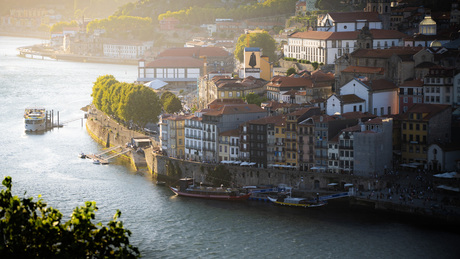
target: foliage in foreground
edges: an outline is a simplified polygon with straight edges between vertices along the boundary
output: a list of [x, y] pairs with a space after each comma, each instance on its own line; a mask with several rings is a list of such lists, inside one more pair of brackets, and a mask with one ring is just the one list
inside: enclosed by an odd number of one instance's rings
[[95, 217], [95, 213], [98, 209], [95, 202], [86, 202], [84, 206], [75, 208], [69, 221], [62, 223], [62, 214], [57, 210], [48, 206], [41, 198], [35, 203], [32, 198], [21, 198], [12, 195], [12, 179], [8, 176], [1, 183], [7, 188], [0, 191], [0, 258], [136, 258], [140, 256], [138, 248], [130, 245], [129, 240], [131, 232], [123, 227], [123, 223], [117, 219], [122, 215], [118, 209], [111, 221], [104, 227], [101, 222], [95, 225], [91, 222]]

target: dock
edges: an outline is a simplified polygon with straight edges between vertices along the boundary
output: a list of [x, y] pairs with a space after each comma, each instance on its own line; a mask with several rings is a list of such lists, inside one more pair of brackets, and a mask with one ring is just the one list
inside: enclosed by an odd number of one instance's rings
[[[130, 148], [125, 148], [121, 146], [116, 146], [107, 149], [97, 154], [86, 154], [86, 158], [91, 159], [94, 161], [99, 161], [101, 165], [102, 164], [109, 164], [109, 160], [117, 157], [132, 151], [132, 149]], [[108, 156], [104, 156], [110, 153], [115, 153]], [[117, 149], [121, 149], [118, 152]]]

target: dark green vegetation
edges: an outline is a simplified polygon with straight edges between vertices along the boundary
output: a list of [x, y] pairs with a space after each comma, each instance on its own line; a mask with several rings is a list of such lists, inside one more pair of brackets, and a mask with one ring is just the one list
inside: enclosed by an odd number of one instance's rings
[[262, 102], [264, 102], [268, 100], [266, 97], [258, 95], [254, 93], [248, 93], [243, 99], [249, 104], [257, 104], [255, 105], [260, 106]]
[[111, 75], [104, 76], [100, 76], [94, 84], [92, 95], [95, 107], [108, 115], [124, 122], [131, 122], [143, 128], [145, 127], [147, 123], [157, 123], [161, 110], [161, 103], [156, 93], [146, 86], [119, 82]]
[[178, 97], [172, 93], [168, 91], [165, 91], [161, 96], [160, 101], [162, 105], [164, 111], [171, 114], [182, 111], [183, 106], [182, 108], [182, 103]]
[[110, 38], [117, 39], [127, 39], [148, 40], [153, 40], [154, 25], [152, 23], [152, 19], [147, 17], [147, 18], [128, 16], [111, 16], [106, 19], [96, 19], [92, 21], [88, 24], [86, 28], [88, 33], [93, 33], [95, 29], [105, 30], [106, 36]]
[[98, 209], [95, 202], [86, 202], [84, 206], [75, 208], [69, 220], [63, 223], [61, 212], [47, 205], [41, 198], [35, 202], [32, 197], [28, 198], [21, 198], [12, 195], [12, 177], [5, 177], [2, 183], [6, 188], [0, 191], [0, 258], [136, 258], [140, 256], [138, 248], [129, 244], [130, 231], [124, 228], [123, 223], [117, 219], [121, 216], [121, 211], [117, 211], [112, 220], [104, 227], [101, 222], [95, 225], [92, 221], [95, 217], [95, 213]]
[[[257, 47], [261, 48], [263, 55], [269, 57], [270, 62], [274, 62], [276, 60], [276, 56], [275, 52], [276, 48], [276, 42], [268, 33], [264, 32], [265, 33], [259, 33], [243, 34], [239, 37], [236, 45], [234, 54], [235, 58], [242, 62], [244, 61], [244, 47]], [[247, 46], [248, 40], [249, 36], [249, 46]]]

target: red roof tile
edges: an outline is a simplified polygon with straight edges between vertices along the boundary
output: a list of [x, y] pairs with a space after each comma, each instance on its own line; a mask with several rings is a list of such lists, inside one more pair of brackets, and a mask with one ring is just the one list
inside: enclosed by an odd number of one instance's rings
[[378, 74], [383, 75], [384, 73], [384, 68], [380, 67], [372, 67], [354, 66], [348, 66], [347, 68], [341, 71], [341, 72], [348, 73], [359, 73], [374, 74]]
[[204, 61], [202, 60], [189, 57], [163, 57], [165, 58], [160, 58], [153, 61], [147, 64], [146, 67], [153, 68], [202, 68], [204, 64]]
[[362, 83], [363, 83], [373, 90], [375, 91], [382, 90], [386, 90], [398, 88], [399, 87], [392, 82], [388, 80], [384, 79], [378, 79], [376, 80], [362, 81]]
[[377, 12], [336, 12], [334, 13], [328, 13], [332, 19], [336, 22], [353, 22], [359, 20], [366, 20], [372, 22], [380, 22], [379, 16]]

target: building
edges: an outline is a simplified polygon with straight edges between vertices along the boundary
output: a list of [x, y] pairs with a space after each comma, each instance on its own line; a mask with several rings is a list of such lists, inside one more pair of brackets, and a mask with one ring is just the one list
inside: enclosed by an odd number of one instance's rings
[[368, 12], [350, 12], [328, 13], [322, 17], [319, 15], [317, 22], [317, 31], [337, 32], [341, 32], [358, 31], [366, 26], [371, 29], [383, 29], [382, 21], [380, 20], [379, 15], [376, 11]]
[[345, 104], [339, 97], [335, 96], [328, 99], [327, 104], [326, 113], [329, 115], [342, 112], [339, 110], [347, 104], [346, 108], [353, 107], [353, 111], [360, 111], [360, 105], [363, 103], [360, 99], [364, 100], [364, 105], [362, 108], [362, 112], [369, 112], [377, 116], [396, 114], [399, 113], [398, 88], [394, 83], [385, 79], [365, 81], [362, 81], [355, 78], [341, 87], [339, 92], [341, 96], [347, 95]]
[[423, 80], [419, 79], [414, 79], [416, 80], [409, 80], [402, 83], [399, 87], [400, 90], [399, 95], [399, 99], [400, 113], [405, 113], [411, 107], [415, 104], [418, 103], [423, 103], [423, 89], [424, 84]]
[[189, 116], [179, 115], [166, 115], [161, 117], [159, 125], [160, 125], [160, 142], [163, 154], [173, 157], [180, 158], [185, 158], [185, 133], [184, 129], [185, 121]]
[[455, 94], [453, 87], [454, 82], [455, 70], [454, 68], [447, 68], [439, 66], [436, 66], [429, 69], [429, 73], [425, 76], [423, 89], [424, 95], [424, 103], [431, 104], [441, 104], [452, 105], [455, 100], [454, 94]]
[[419, 163], [425, 165], [427, 164], [427, 154], [429, 145], [437, 143], [441, 144], [450, 142], [451, 138], [451, 115], [452, 113], [450, 105], [432, 104], [420, 104], [416, 103], [407, 112], [401, 115], [401, 155], [403, 163]]
[[153, 41], [143, 42], [138, 41], [134, 43], [132, 40], [128, 41], [113, 40], [105, 39], [102, 47], [104, 56], [107, 57], [122, 59], [139, 59], [143, 57], [145, 52], [153, 47]]
[[345, 31], [341, 32], [319, 31], [313, 31], [297, 32], [290, 35], [288, 39], [288, 43], [284, 46], [284, 53], [285, 57], [292, 58], [299, 60], [304, 60], [326, 64], [334, 64], [335, 60], [346, 54], [350, 53], [359, 48], [369, 49], [388, 48], [394, 46], [399, 46], [402, 40], [408, 36], [398, 31], [375, 29], [371, 29], [364, 27], [359, 31]]

